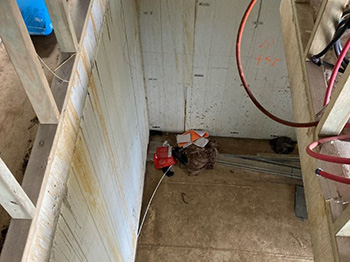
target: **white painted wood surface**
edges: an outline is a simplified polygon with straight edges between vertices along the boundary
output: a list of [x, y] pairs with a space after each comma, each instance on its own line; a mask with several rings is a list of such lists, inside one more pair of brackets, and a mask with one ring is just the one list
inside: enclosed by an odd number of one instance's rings
[[183, 131], [185, 128], [186, 92], [192, 85], [194, 29], [195, 0], [157, 1], [159, 0], [140, 0], [140, 23], [145, 75], [147, 90], [148, 105], [151, 128], [167, 131]]
[[12, 218], [19, 219], [32, 219], [34, 214], [35, 208], [33, 204], [23, 189], [1, 158], [0, 159], [0, 203], [10, 215]]
[[145, 166], [146, 151], [148, 142], [148, 124], [140, 45], [138, 35], [138, 22], [136, 5], [134, 1], [122, 0], [109, 3], [104, 21], [102, 34], [88, 87], [88, 93], [83, 112], [80, 128], [67, 184], [67, 193], [61, 208], [51, 254], [50, 261], [134, 261], [137, 239], [136, 235], [139, 221]]
[[[150, 122], [151, 129], [157, 130], [181, 132], [191, 128], [208, 130], [211, 135], [259, 138], [285, 135], [295, 138], [295, 130], [282, 126], [267, 118], [256, 109], [243, 90], [237, 71], [235, 59], [235, 39], [241, 17], [250, 1], [246, 0], [208, 0], [204, 1], [186, 0], [140, 0], [141, 35]], [[247, 78], [254, 93], [264, 106], [282, 118], [293, 120], [292, 105], [281, 30], [279, 11], [280, 0], [261, 1], [261, 11], [257, 4], [248, 21], [242, 45], [242, 58]]]

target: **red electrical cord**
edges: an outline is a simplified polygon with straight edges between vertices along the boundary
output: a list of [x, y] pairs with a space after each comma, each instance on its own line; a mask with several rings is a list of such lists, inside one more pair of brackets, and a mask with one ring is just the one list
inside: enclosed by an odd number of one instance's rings
[[[236, 45], [236, 59], [239, 75], [242, 82], [244, 88], [250, 98], [254, 104], [260, 111], [273, 120], [281, 124], [292, 127], [302, 128], [313, 127], [317, 126], [318, 121], [302, 123], [299, 123], [287, 121], [276, 116], [271, 113], [262, 106], [254, 96], [250, 89], [243, 71], [241, 60], [241, 46], [242, 38], [246, 23], [249, 16], [257, 0], [251, 0], [251, 1], [245, 12], [240, 24], [237, 36]], [[308, 154], [319, 159], [331, 162], [339, 163], [343, 164], [350, 163], [350, 159], [328, 156], [317, 153], [312, 150], [313, 149], [320, 144], [338, 139], [350, 139], [350, 136], [340, 136], [336, 137], [325, 138], [317, 141], [308, 146], [307, 149]], [[334, 175], [326, 172], [320, 169], [316, 170], [316, 174], [320, 175], [326, 178], [346, 184], [350, 184], [350, 179]], [[333, 88], [335, 77], [340, 67], [336, 66], [332, 74], [334, 79], [328, 86], [325, 101], [328, 105], [330, 94]], [[338, 59], [337, 64], [344, 59], [345, 55], [350, 47], [350, 37], [347, 43]]]
[[333, 87], [340, 67], [347, 53], [350, 48], [350, 37], [349, 37], [339, 57], [338, 58], [333, 70], [329, 81], [327, 90], [325, 96], [323, 105], [325, 106], [329, 103]]
[[317, 126], [318, 121], [313, 122], [299, 123], [288, 121], [280, 118], [276, 116], [271, 113], [261, 105], [252, 93], [250, 89], [243, 71], [241, 60], [241, 43], [243, 34], [247, 20], [253, 8], [257, 1], [258, 0], [252, 0], [249, 5], [241, 21], [239, 28], [236, 44], [236, 59], [239, 75], [245, 90], [250, 98], [254, 104], [260, 111], [273, 120], [286, 126], [302, 128], [313, 127]]

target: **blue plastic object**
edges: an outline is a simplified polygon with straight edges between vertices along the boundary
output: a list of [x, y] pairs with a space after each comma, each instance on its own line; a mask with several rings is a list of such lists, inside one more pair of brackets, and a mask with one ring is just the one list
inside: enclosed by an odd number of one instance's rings
[[17, 0], [18, 5], [25, 23], [27, 27], [29, 34], [34, 35], [48, 35], [52, 33], [53, 29], [50, 17], [44, 0]]

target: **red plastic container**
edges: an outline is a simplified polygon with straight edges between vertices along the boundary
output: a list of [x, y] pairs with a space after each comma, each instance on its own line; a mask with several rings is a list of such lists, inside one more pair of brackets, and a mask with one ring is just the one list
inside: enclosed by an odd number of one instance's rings
[[158, 147], [157, 149], [157, 153], [153, 156], [156, 169], [161, 169], [165, 167], [168, 167], [172, 165], [177, 164], [177, 162], [174, 157], [170, 154], [170, 157], [168, 157], [170, 148], [166, 146], [162, 147]]

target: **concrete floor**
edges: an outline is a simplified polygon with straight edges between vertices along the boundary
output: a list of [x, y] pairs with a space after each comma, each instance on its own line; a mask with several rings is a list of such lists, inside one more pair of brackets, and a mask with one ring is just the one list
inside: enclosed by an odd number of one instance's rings
[[[156, 195], [150, 209], [138, 243], [136, 262], [177, 261], [220, 261], [258, 262], [265, 261], [272, 262], [279, 261], [290, 262], [313, 261], [310, 237], [307, 222], [301, 222], [294, 214], [294, 194], [295, 186], [289, 180], [279, 177], [240, 170], [222, 166], [218, 166], [213, 170], [201, 172], [197, 177], [190, 177], [181, 167], [175, 166], [175, 176], [165, 178]], [[146, 176], [142, 214], [149, 199], [162, 173], [154, 169], [153, 162], [148, 162]], [[257, 141], [257, 148], [265, 148], [269, 152], [268, 146], [266, 142]], [[235, 145], [241, 152], [244, 142]], [[226, 145], [238, 140], [228, 139]]]

